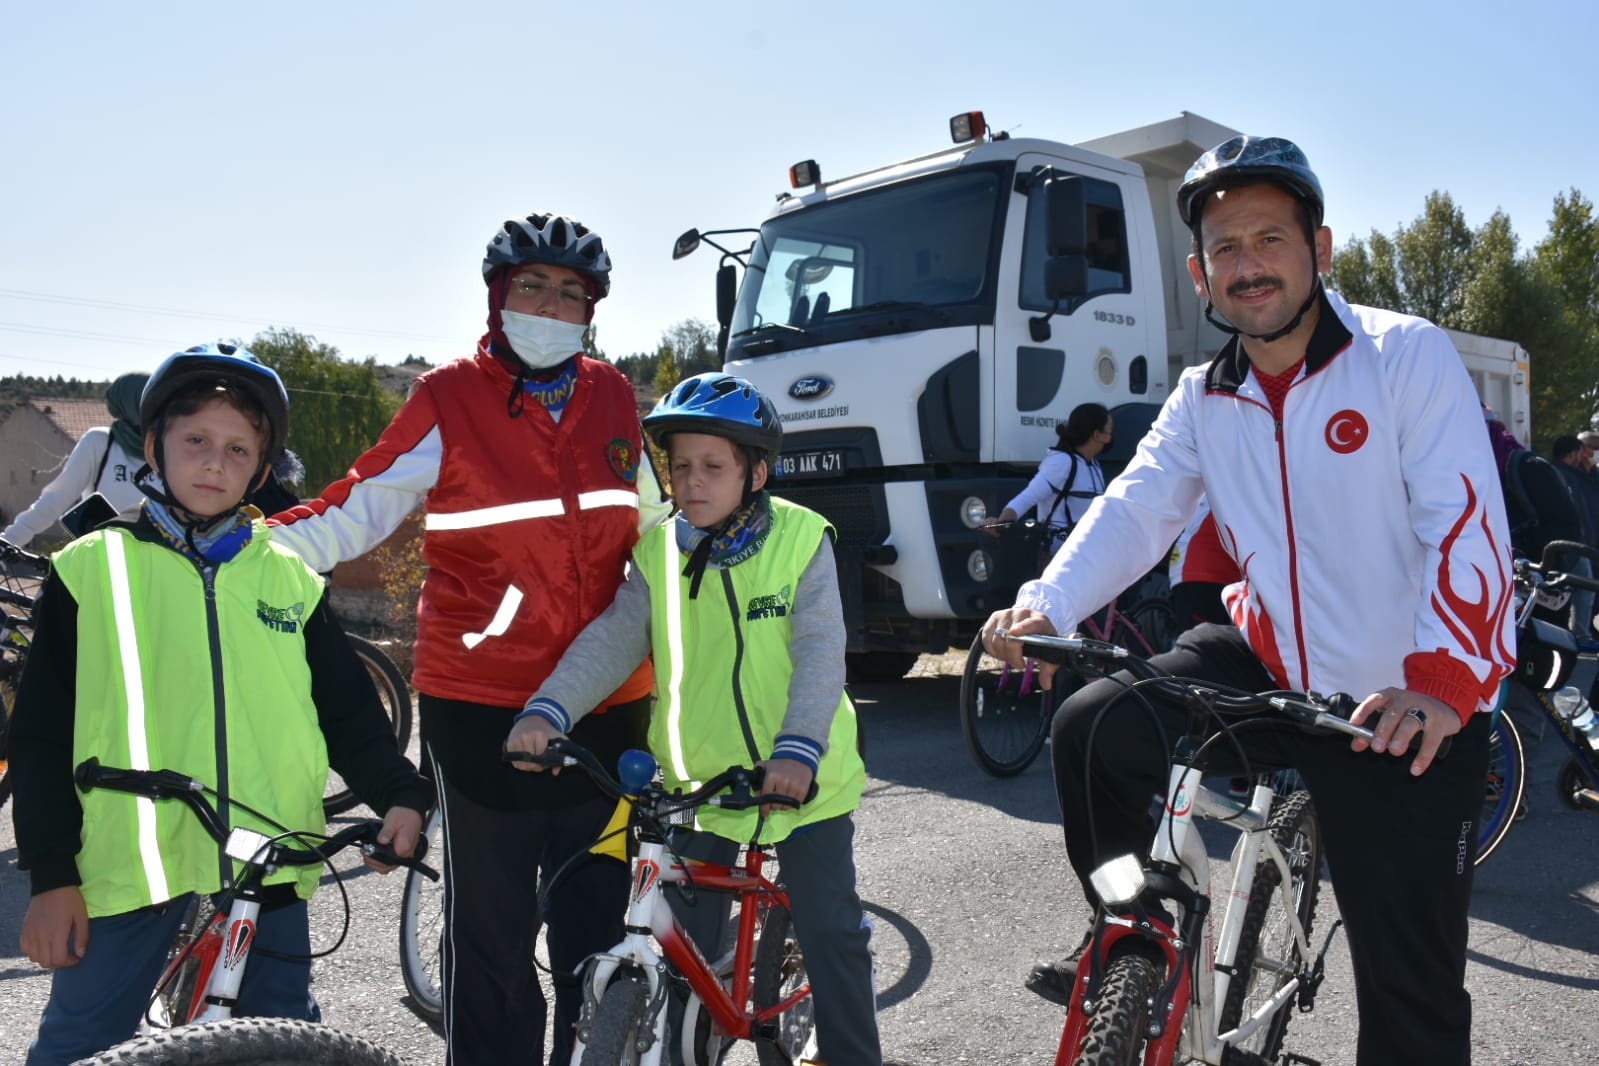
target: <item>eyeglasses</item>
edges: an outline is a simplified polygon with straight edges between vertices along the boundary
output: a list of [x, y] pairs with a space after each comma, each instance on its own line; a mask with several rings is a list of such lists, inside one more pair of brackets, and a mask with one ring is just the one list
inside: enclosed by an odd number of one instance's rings
[[551, 295], [573, 309], [584, 309], [595, 301], [593, 297], [579, 288], [558, 286], [532, 278], [514, 278], [512, 283], [516, 290], [524, 296], [534, 300], [539, 300]]

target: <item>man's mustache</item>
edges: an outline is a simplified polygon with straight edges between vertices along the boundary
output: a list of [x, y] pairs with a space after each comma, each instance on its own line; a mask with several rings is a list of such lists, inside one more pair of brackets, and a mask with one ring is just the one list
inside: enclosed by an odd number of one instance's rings
[[1269, 287], [1281, 289], [1285, 286], [1281, 277], [1266, 275], [1253, 278], [1236, 281], [1227, 287], [1227, 294], [1237, 296], [1250, 290]]

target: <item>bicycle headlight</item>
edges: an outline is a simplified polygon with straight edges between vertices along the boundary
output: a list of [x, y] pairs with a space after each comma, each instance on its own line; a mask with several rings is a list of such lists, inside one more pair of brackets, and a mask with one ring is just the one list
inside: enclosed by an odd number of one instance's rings
[[1134, 902], [1144, 891], [1146, 884], [1141, 864], [1134, 855], [1124, 855], [1107, 862], [1093, 871], [1090, 876], [1091, 884], [1103, 904], [1108, 907], [1120, 907]]

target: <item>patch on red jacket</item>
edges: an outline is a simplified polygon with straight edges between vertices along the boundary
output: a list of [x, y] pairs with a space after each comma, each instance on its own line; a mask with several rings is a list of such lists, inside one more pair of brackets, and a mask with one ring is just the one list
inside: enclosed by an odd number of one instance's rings
[[1328, 421], [1325, 432], [1326, 443], [1331, 450], [1340, 454], [1349, 454], [1359, 449], [1365, 442], [1369, 435], [1369, 425], [1365, 417], [1358, 411], [1351, 409], [1345, 409], [1334, 414]]
[[623, 438], [615, 438], [608, 444], [606, 457], [609, 466], [620, 479], [630, 484], [635, 484], [638, 472], [639, 455], [638, 450], [632, 442]]

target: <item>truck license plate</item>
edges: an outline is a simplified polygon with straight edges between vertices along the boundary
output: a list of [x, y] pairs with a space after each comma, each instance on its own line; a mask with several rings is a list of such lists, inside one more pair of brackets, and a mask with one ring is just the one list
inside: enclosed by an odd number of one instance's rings
[[783, 454], [778, 457], [774, 471], [776, 478], [788, 480], [838, 476], [845, 472], [844, 452], [837, 449], [819, 449]]

